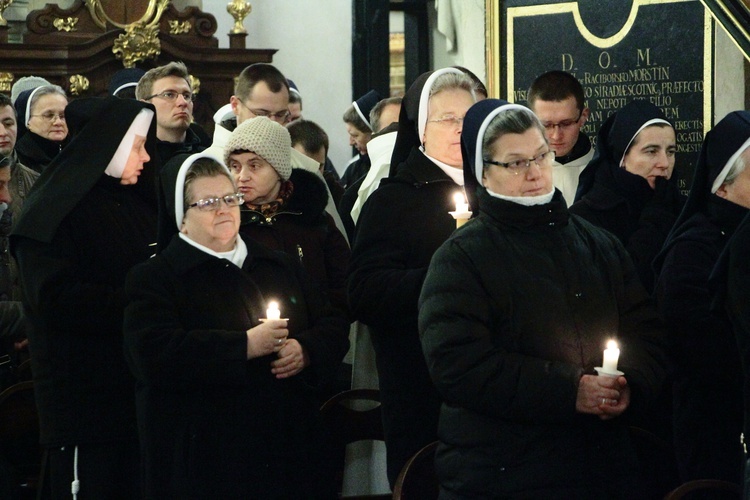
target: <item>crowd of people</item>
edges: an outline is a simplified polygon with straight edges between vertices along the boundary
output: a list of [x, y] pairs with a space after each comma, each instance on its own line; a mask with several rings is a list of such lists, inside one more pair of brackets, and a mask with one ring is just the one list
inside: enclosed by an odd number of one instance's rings
[[[175, 61], [149, 70], [127, 69], [113, 75], [108, 96], [69, 100], [63, 89], [37, 77], [21, 78], [11, 97], [0, 94], [0, 353], [8, 365], [30, 357], [51, 498], [274, 498], [335, 498], [318, 408], [323, 401], [350, 384], [344, 362], [351, 333], [366, 327], [375, 357], [390, 486], [413, 454], [437, 440], [435, 466], [442, 498], [651, 498], [660, 495], [632, 438], [635, 426], [670, 444], [677, 481], [719, 479], [741, 485], [747, 460], [740, 436], [750, 433], [750, 319], [746, 305], [750, 240], [750, 113], [738, 110], [721, 119], [705, 137], [688, 198], [678, 192], [674, 173], [677, 147], [674, 125], [648, 100], [634, 100], [609, 115], [593, 140], [581, 131], [590, 115], [581, 85], [569, 72], [550, 71], [533, 80], [526, 106], [489, 98], [483, 84], [467, 69], [453, 66], [421, 74], [401, 97], [383, 97], [373, 90], [355, 100], [341, 118], [355, 156], [340, 177], [328, 157], [329, 134], [303, 115], [301, 90], [272, 64], [252, 64], [237, 76], [234, 93], [214, 116], [213, 138], [193, 121], [194, 95], [186, 65]], [[464, 225], [453, 219], [456, 193], [466, 196], [471, 217]], [[614, 367], [602, 362], [604, 347], [619, 354]], [[11, 478], [13, 466], [0, 460], [0, 472]]]

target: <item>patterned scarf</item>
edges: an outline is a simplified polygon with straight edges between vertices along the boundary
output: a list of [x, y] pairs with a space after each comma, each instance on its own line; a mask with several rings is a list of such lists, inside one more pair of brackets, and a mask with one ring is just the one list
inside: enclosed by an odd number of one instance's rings
[[269, 218], [273, 217], [277, 213], [285, 206], [292, 195], [294, 190], [294, 186], [290, 180], [282, 181], [281, 184], [278, 196], [275, 200], [265, 203], [259, 205], [255, 205], [250, 203], [246, 203], [246, 208], [262, 213], [264, 217]]

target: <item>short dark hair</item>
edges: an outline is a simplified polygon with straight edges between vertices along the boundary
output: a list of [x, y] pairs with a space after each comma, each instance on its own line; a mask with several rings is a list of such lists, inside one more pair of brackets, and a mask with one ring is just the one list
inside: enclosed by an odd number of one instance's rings
[[4, 107], [9, 106], [13, 109], [15, 114], [15, 107], [10, 97], [4, 93], [0, 93], [0, 108]]
[[322, 147], [327, 154], [329, 146], [329, 139], [327, 133], [315, 122], [303, 119], [301, 119], [290, 123], [286, 126], [290, 134], [292, 147], [297, 144], [301, 144], [304, 150], [310, 153], [315, 153]]
[[265, 82], [271, 92], [276, 93], [280, 92], [285, 87], [289, 92], [289, 86], [287, 80], [284, 76], [275, 66], [265, 63], [256, 63], [244, 68], [238, 77], [234, 93], [235, 97], [243, 101], [249, 98], [255, 85], [261, 81]]
[[192, 86], [189, 77], [189, 73], [185, 64], [180, 61], [174, 61], [165, 65], [150, 69], [142, 76], [137, 85], [135, 94], [137, 99], [145, 99], [152, 94], [153, 84], [159, 80], [171, 76], [179, 77], [184, 79], [192, 91]]
[[[372, 127], [373, 132], [379, 132], [383, 128], [380, 122], [380, 118], [385, 107], [389, 105], [396, 105], [401, 106], [402, 98], [398, 96], [390, 97], [389, 98], [383, 99], [376, 104], [372, 109], [369, 116], [370, 123]], [[384, 124], [387, 126], [388, 124]]]
[[541, 75], [534, 80], [528, 90], [527, 95], [527, 100], [532, 109], [537, 98], [544, 101], [562, 101], [572, 96], [575, 98], [577, 107], [579, 111], [583, 111], [585, 105], [584, 92], [581, 84], [572, 74], [558, 70], [554, 70]]

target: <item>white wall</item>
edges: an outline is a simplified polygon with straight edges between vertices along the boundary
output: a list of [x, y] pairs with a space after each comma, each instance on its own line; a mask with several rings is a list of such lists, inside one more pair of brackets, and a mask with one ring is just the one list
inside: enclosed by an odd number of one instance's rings
[[[352, 0], [328, 0], [321, 2], [287, 0], [263, 1], [250, 1], [253, 9], [243, 23], [248, 32], [246, 44], [247, 48], [273, 48], [278, 50], [273, 59], [273, 64], [298, 85], [303, 97], [303, 116], [318, 123], [329, 134], [330, 144], [329, 156], [341, 173], [351, 157], [351, 149], [348, 144], [348, 136], [341, 117], [352, 101], [352, 66], [351, 62], [352, 18]], [[217, 37], [221, 47], [228, 47], [229, 41], [227, 36], [233, 25], [233, 20], [226, 10], [227, 0], [203, 0], [201, 9], [214, 15], [218, 21]]]

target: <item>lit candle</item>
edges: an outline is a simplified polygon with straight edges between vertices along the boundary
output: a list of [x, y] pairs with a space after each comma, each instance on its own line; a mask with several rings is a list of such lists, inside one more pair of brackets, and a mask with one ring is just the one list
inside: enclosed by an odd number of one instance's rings
[[272, 301], [273, 302], [269, 302], [268, 307], [266, 313], [266, 318], [271, 320], [275, 320], [280, 319], [280, 311], [277, 303]]
[[464, 194], [461, 192], [457, 192], [454, 196], [455, 206], [456, 204], [455, 212], [460, 213], [464, 213], [469, 212], [469, 205], [466, 201]]
[[602, 371], [605, 372], [613, 373], [617, 372], [617, 367], [620, 351], [617, 344], [614, 340], [610, 340], [607, 344], [607, 348], [603, 351], [603, 358]]

